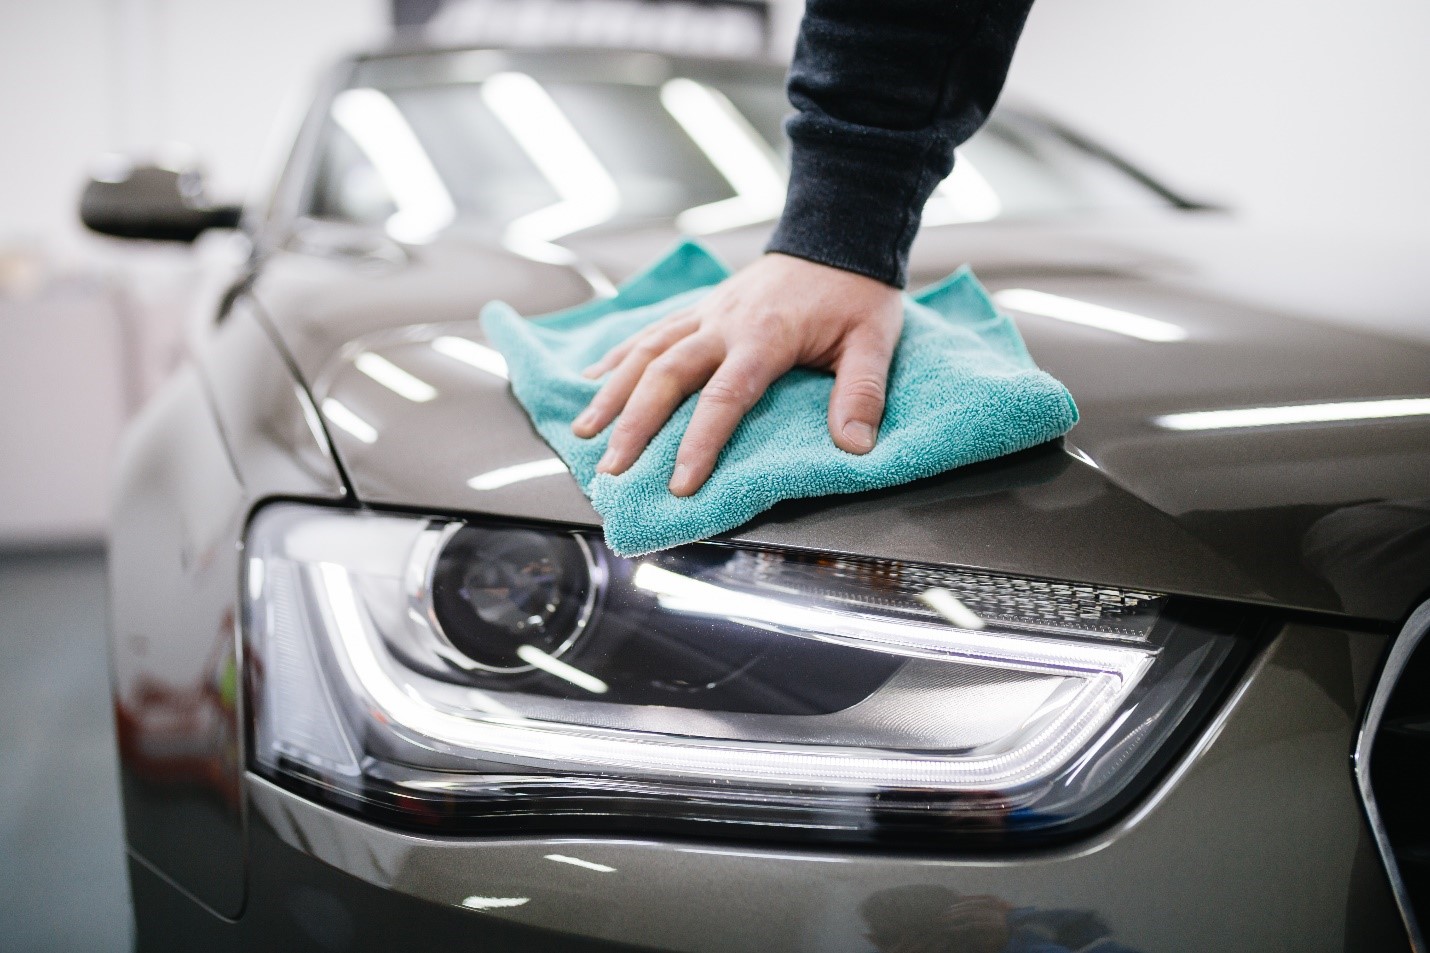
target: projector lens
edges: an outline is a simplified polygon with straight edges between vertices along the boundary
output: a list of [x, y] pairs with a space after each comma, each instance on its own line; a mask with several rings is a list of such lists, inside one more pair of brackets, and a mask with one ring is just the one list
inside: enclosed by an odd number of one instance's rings
[[562, 653], [585, 619], [592, 593], [585, 549], [574, 537], [518, 529], [449, 524], [454, 528], [441, 548], [431, 574], [430, 593], [437, 622], [451, 644], [480, 667], [505, 672], [525, 671], [532, 667], [517, 654], [526, 645], [553, 657]]

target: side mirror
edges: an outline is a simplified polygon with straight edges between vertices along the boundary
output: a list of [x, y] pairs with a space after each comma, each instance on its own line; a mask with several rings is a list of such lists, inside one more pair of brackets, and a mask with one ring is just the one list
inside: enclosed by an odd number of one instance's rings
[[154, 165], [137, 164], [117, 158], [108, 158], [85, 186], [80, 203], [80, 218], [84, 225], [95, 232], [118, 237], [165, 241], [192, 242], [207, 228], [237, 228], [242, 210], [237, 205], [212, 205], [205, 200], [203, 176], [197, 171], [179, 171]]

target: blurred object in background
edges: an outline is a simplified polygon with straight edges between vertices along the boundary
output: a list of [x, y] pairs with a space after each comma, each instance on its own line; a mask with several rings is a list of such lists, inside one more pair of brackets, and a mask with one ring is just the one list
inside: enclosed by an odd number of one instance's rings
[[393, 0], [393, 25], [436, 46], [469, 45], [607, 48], [746, 59], [771, 53], [771, 5], [761, 0], [726, 0], [694, 2], [683, 0], [442, 0]]
[[94, 540], [104, 525], [108, 459], [130, 402], [123, 370], [123, 337], [115, 316], [106, 279], [90, 270], [55, 263], [34, 246], [9, 246], [0, 252], [0, 407], [0, 542], [11, 545], [64, 544]]
[[20, 244], [6, 246], [0, 245], [0, 297], [7, 299], [22, 299], [32, 297], [40, 290], [44, 276], [44, 263], [34, 247]]

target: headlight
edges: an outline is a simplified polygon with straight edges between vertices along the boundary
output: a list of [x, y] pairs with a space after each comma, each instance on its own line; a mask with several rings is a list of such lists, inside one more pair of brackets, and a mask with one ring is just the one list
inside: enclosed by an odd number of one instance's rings
[[1080, 832], [1116, 813], [1157, 772], [1211, 706], [1245, 652], [1240, 620], [1189, 608], [1161, 595], [888, 561], [700, 544], [632, 560], [617, 558], [585, 532], [275, 504], [257, 514], [248, 533], [246, 626], [255, 770], [283, 785], [386, 822], [451, 830], [592, 830], [721, 832], [889, 841], [903, 836], [1019, 839]]

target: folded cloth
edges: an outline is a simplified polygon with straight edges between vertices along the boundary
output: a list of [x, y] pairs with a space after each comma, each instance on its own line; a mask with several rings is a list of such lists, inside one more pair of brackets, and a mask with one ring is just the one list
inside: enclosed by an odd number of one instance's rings
[[694, 495], [679, 499], [667, 489], [680, 443], [699, 395], [688, 397], [628, 471], [616, 476], [595, 473], [612, 428], [586, 440], [572, 434], [571, 424], [601, 386], [580, 372], [641, 328], [700, 299], [730, 273], [698, 243], [686, 242], [620, 288], [616, 296], [527, 320], [503, 302], [491, 302], [480, 316], [487, 338], [507, 359], [512, 389], [542, 436], [562, 458], [603, 518], [607, 544], [619, 555], [637, 555], [708, 537], [738, 526], [782, 500], [857, 492], [892, 486], [1024, 449], [1062, 436], [1078, 421], [1078, 411], [1065, 386], [1035, 366], [1011, 320], [999, 313], [968, 267], [905, 300], [905, 322], [890, 370], [886, 411], [875, 448], [861, 457], [837, 448], [828, 430], [827, 410], [834, 377], [826, 372], [795, 368], [775, 382], [737, 428], [707, 483]]

